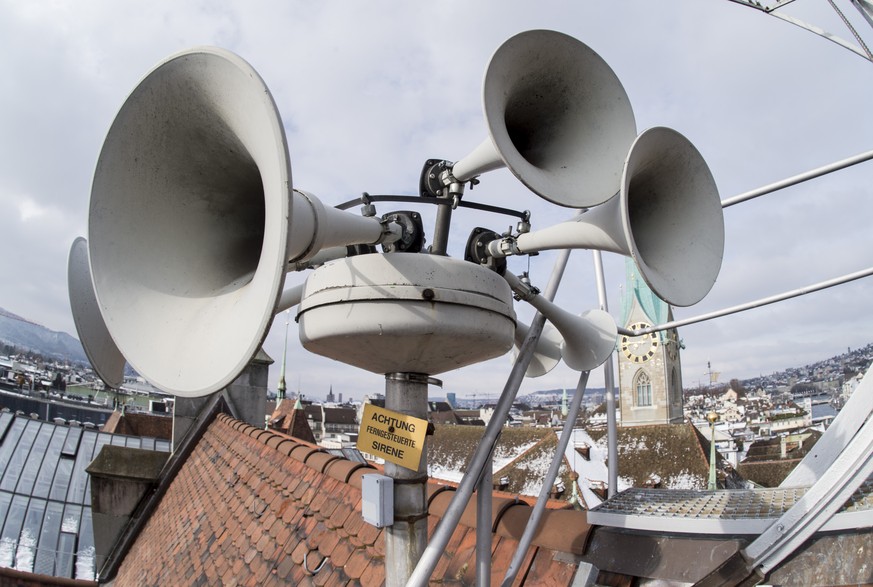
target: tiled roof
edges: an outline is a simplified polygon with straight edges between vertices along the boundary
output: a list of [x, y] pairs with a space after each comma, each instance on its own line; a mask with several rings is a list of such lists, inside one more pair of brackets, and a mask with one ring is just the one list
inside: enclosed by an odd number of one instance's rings
[[[365, 523], [361, 515], [361, 476], [379, 470], [334, 456], [308, 444], [274, 432], [255, 428], [221, 414], [209, 425], [119, 566], [116, 585], [194, 585], [230, 584], [249, 585], [383, 585], [385, 577], [383, 530]], [[547, 510], [542, 530], [535, 537], [516, 584], [539, 585], [570, 585], [575, 575], [577, 557], [583, 553], [590, 529], [584, 513], [571, 510]], [[509, 494], [495, 493], [493, 506], [492, 579], [495, 584], [501, 581], [532, 509]], [[475, 498], [465, 512], [433, 574], [432, 583], [474, 584], [475, 562]], [[430, 483], [428, 487], [431, 532], [451, 500], [454, 488]]]
[[448, 410], [450, 411], [432, 411], [428, 413], [428, 419], [432, 424], [447, 425], [459, 425], [464, 423], [457, 415], [454, 411]]
[[310, 418], [316, 422], [320, 422], [322, 419], [322, 405], [311, 405], [304, 405], [303, 408], [308, 418]]
[[738, 466], [738, 473], [744, 478], [764, 487], [778, 487], [816, 443], [822, 435], [816, 431], [810, 431], [809, 436], [800, 446], [793, 445], [787, 450], [785, 458], [781, 458], [781, 437], [754, 442], [748, 449], [747, 457]]
[[428, 412], [449, 412], [453, 411], [452, 405], [447, 402], [443, 401], [428, 401]]
[[[706, 488], [709, 470], [708, 460], [709, 444], [705, 438], [701, 438], [692, 424], [685, 424], [620, 427], [617, 431], [618, 459], [618, 474], [629, 486], [643, 487], [652, 474], [659, 476], [665, 488], [694, 488], [701, 489]], [[606, 445], [606, 430], [591, 430], [590, 435], [600, 444]]]
[[305, 412], [302, 408], [296, 408], [296, 403], [289, 400], [285, 400], [280, 403], [271, 414], [269, 422], [269, 428], [291, 436], [314, 444], [316, 441], [307, 420]]
[[133, 436], [156, 438], [168, 440], [172, 439], [173, 418], [169, 415], [161, 416], [150, 414], [127, 412], [115, 410], [101, 429], [105, 432]]
[[[493, 474], [494, 479], [499, 480], [504, 479], [508, 482], [504, 490], [510, 492], [530, 496], [535, 496], [539, 495], [545, 477], [558, 444], [558, 436], [553, 430], [549, 430], [535, 445], [520, 454], [504, 467]], [[560, 484], [567, 489], [571, 487], [570, 469], [567, 465], [566, 459], [563, 459], [558, 471], [556, 484]]]
[[351, 408], [340, 408], [324, 407], [324, 413], [325, 423], [348, 424], [357, 425], [357, 414], [355, 410]]
[[[454, 426], [436, 425], [429, 452], [429, 464], [462, 472], [468, 468], [471, 458], [485, 431], [485, 426]], [[495, 472], [527, 450], [534, 446], [548, 436], [554, 436], [554, 431], [546, 428], [521, 427], [503, 429], [494, 450], [495, 466]]]

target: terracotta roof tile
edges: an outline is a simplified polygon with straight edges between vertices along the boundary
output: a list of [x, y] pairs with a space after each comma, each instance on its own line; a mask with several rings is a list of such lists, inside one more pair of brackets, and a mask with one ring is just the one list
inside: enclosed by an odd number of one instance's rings
[[377, 539], [381, 537], [383, 530], [370, 524], [364, 523], [357, 534], [358, 537], [364, 545], [369, 546], [374, 544]]
[[315, 447], [310, 445], [300, 444], [291, 451], [290, 456], [302, 462], [304, 462], [312, 453], [320, 451]]
[[475, 579], [475, 559], [476, 537], [475, 529], [467, 529], [454, 552], [454, 555], [450, 561], [442, 578], [445, 581], [460, 581], [470, 583], [468, 574], [472, 566]]
[[350, 536], [356, 536], [357, 534], [365, 523], [361, 515], [350, 515], [347, 519], [343, 527]]
[[330, 492], [331, 487], [325, 487], [324, 482], [317, 490], [313, 489], [314, 494], [310, 503], [309, 504], [310, 509], [315, 512], [320, 512], [326, 503], [335, 501], [335, 499]]
[[353, 507], [345, 503], [337, 503], [335, 508], [326, 523], [327, 526], [332, 529], [336, 529], [342, 527], [345, 522], [354, 509]]
[[384, 556], [377, 558], [371, 558], [369, 564], [362, 575], [360, 580], [363, 585], [383, 585], [385, 578], [385, 573]]
[[[339, 459], [305, 443], [291, 441], [274, 432], [253, 428], [222, 415], [212, 422], [173, 481], [120, 566], [115, 584], [168, 585], [204, 584], [383, 585], [385, 576], [384, 530], [365, 523], [361, 516], [361, 475], [379, 470]], [[537, 539], [543, 544], [530, 550], [520, 583], [549, 585], [556, 576], [565, 584], [572, 582], [572, 565], [552, 559], [555, 550], [572, 554], [585, 545], [570, 538], [585, 534], [585, 513], [564, 510], [550, 513], [561, 527], [556, 535], [541, 531]], [[472, 584], [475, 573], [475, 505], [468, 507], [432, 577], [432, 582]], [[515, 497], [496, 494], [492, 508], [493, 534], [493, 582], [499, 583], [511, 557], [531, 508], [514, 505]], [[428, 528], [431, 533], [454, 494], [453, 487], [428, 486], [431, 501]]]
[[344, 566], [344, 572], [352, 579], [360, 579], [369, 563], [369, 558], [367, 555], [365, 548], [356, 548], [353, 552]]
[[[466, 536], [468, 529], [460, 525], [451, 536], [447, 544], [444, 552], [434, 569], [432, 578], [440, 579], [447, 576], [447, 570], [455, 557], [461, 542]], [[471, 532], [476, 533], [472, 529]]]
[[333, 568], [328, 571], [324, 572], [320, 572], [313, 577], [313, 583], [317, 586], [323, 586], [328, 585], [331, 579], [331, 575], [333, 574]]
[[353, 471], [347, 481], [348, 485], [360, 491], [362, 487], [362, 476], [366, 474], [371, 474], [374, 472], [372, 468], [361, 468]]
[[[500, 537], [499, 536], [492, 552], [491, 563], [491, 570], [492, 584], [500, 584], [504, 576], [510, 565], [513, 556], [518, 545], [517, 541]], [[524, 560], [519, 568], [525, 569], [528, 568], [537, 549], [529, 549]], [[518, 575], [512, 586], [522, 584], [524, 578]]]
[[315, 469], [319, 472], [324, 472], [327, 465], [331, 462], [339, 459], [340, 457], [324, 452], [314, 452], [309, 455], [304, 462]]
[[366, 547], [367, 549], [368, 556], [370, 556], [372, 560], [377, 558], [380, 559], [384, 559], [385, 555], [385, 540], [380, 535], [380, 539], [376, 540], [373, 544]]
[[[332, 564], [337, 567], [344, 567], [355, 549], [348, 540], [338, 540], [331, 553], [330, 554]], [[338, 533], [332, 533], [336, 536], [339, 536]]]
[[277, 451], [286, 456], [295, 448], [299, 445], [297, 442], [291, 439], [286, 437], [282, 437], [282, 439], [276, 447]]
[[296, 565], [291, 557], [287, 557], [282, 558], [276, 568], [276, 577], [282, 582], [289, 577], [291, 571]]
[[329, 464], [326, 468], [324, 472], [332, 478], [344, 483], [348, 481], [349, 476], [356, 470], [367, 467], [364, 464], [342, 459], [337, 459]]

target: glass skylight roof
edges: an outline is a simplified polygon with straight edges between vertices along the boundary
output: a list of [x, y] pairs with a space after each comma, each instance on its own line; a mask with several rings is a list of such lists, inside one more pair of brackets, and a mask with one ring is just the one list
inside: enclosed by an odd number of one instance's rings
[[102, 562], [95, 559], [91, 506], [90, 483], [86, 468], [105, 444], [169, 452], [170, 441], [103, 433], [96, 430], [37, 420], [3, 411], [0, 415], [0, 566], [51, 576], [90, 580], [94, 580]]

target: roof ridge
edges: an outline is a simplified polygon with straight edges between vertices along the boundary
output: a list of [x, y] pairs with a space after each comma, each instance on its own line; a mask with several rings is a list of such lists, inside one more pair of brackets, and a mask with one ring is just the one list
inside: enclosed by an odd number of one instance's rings
[[[365, 523], [362, 514], [362, 475], [384, 471], [381, 467], [353, 462], [277, 431], [258, 429], [223, 413], [214, 418], [141, 532], [118, 571], [116, 582], [143, 581], [156, 585], [181, 578], [187, 583], [293, 584], [297, 583], [383, 585], [386, 571], [384, 529]], [[581, 556], [592, 529], [583, 511], [547, 509], [541, 529], [536, 533], [524, 569], [536, 567], [536, 577], [569, 564], [553, 557], [559, 552]], [[533, 510], [521, 497], [495, 491], [493, 498], [491, 534], [497, 564], [514, 551]], [[432, 580], [455, 578], [471, 573], [477, 500], [470, 501]], [[429, 532], [433, 532], [457, 488], [429, 479], [428, 491]]]
[[498, 470], [493, 473], [493, 476], [499, 477], [499, 474], [512, 467], [530, 453], [541, 446], [545, 442], [550, 440], [554, 435], [556, 438], [556, 433], [550, 430], [549, 433], [545, 434], [532, 445], [514, 458]]
[[[384, 468], [372, 463], [357, 463], [336, 455], [329, 453], [321, 447], [274, 430], [257, 428], [226, 414], [220, 414], [219, 418], [230, 424], [238, 430], [266, 445], [277, 450], [279, 444], [290, 441], [297, 444], [285, 454], [305, 464], [311, 468], [338, 481], [360, 488], [360, 476], [366, 473], [360, 469], [382, 472]], [[517, 505], [531, 508], [530, 496], [494, 490], [492, 494], [494, 503], [497, 507], [493, 509], [492, 532], [496, 533], [501, 518], [509, 508]], [[457, 485], [430, 478], [427, 483], [428, 489], [434, 488], [427, 499], [428, 510], [438, 494], [448, 491], [455, 492]], [[470, 499], [461, 523], [471, 528], [475, 528], [475, 500]], [[501, 470], [507, 467], [554, 437], [553, 433], [544, 435]], [[437, 506], [439, 513], [431, 512], [441, 518], [445, 510]], [[355, 472], [359, 472], [354, 482], [350, 482]], [[506, 533], [506, 537], [518, 538], [519, 537]], [[553, 508], [547, 508], [552, 511], [566, 508]], [[271, 446], [270, 442], [277, 442], [276, 446]], [[472, 517], [467, 516], [468, 510]]]
[[[258, 428], [238, 420], [227, 414], [220, 414], [218, 418], [235, 429], [253, 438], [259, 442], [285, 455], [301, 462], [321, 473], [348, 484], [354, 472], [360, 469], [365, 469], [383, 470], [373, 463], [358, 463], [327, 452], [324, 448], [306, 441], [275, 430]], [[281, 449], [279, 447], [286, 444], [288, 445]]]

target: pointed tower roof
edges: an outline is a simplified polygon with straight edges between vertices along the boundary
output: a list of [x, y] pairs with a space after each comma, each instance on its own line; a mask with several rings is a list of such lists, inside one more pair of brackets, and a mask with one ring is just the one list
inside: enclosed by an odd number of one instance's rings
[[628, 324], [635, 303], [654, 326], [669, 321], [670, 311], [669, 305], [655, 294], [641, 276], [637, 267], [631, 258], [625, 258], [626, 274], [626, 287], [622, 301], [621, 324]]
[[291, 401], [286, 401], [279, 404], [270, 416], [269, 424], [269, 428], [289, 435], [304, 441], [316, 444], [314, 436], [307, 420], [305, 410], [301, 404], [299, 394], [292, 407]]

